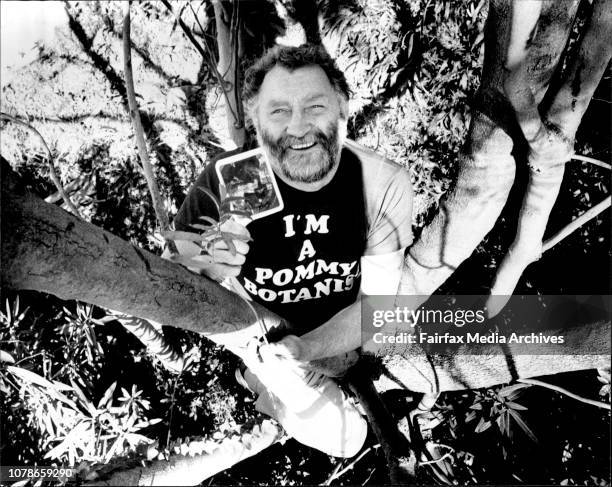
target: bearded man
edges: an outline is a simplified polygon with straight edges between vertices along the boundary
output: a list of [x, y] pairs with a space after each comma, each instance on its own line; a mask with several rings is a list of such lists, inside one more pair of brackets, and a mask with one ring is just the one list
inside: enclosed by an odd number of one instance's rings
[[[405, 250], [412, 240], [411, 223], [412, 191], [408, 173], [400, 166], [346, 139], [349, 91], [345, 77], [322, 47], [304, 45], [299, 47], [278, 46], [271, 49], [247, 71], [244, 86], [244, 103], [256, 130], [258, 143], [273, 168], [284, 204], [283, 210], [250, 223], [247, 229], [235, 222], [228, 222], [231, 231], [252, 236], [251, 244], [235, 239], [235, 255], [220, 241], [215, 244], [212, 263], [198, 261], [199, 248], [188, 242], [176, 242], [180, 253], [193, 257], [192, 269], [218, 280], [235, 276], [249, 296], [291, 323], [295, 334], [262, 348], [261, 357], [281, 357], [297, 361], [308, 361], [352, 351], [361, 345], [359, 294], [396, 294]], [[249, 388], [260, 395], [256, 407], [279, 420], [297, 440], [336, 456], [351, 456], [358, 452], [365, 439], [367, 427], [350, 402], [333, 381], [310, 374], [302, 375], [302, 380], [320, 392], [325, 399], [306, 409], [286, 406], [289, 401], [299, 403], [302, 397], [281, 399], [266, 390], [257, 377], [257, 371], [246, 370], [240, 377]], [[202, 215], [219, 218], [214, 203], [197, 187], [205, 187], [219, 196], [219, 183], [213, 163], [208, 165], [189, 192], [175, 219], [175, 230], [194, 231], [190, 228]]]

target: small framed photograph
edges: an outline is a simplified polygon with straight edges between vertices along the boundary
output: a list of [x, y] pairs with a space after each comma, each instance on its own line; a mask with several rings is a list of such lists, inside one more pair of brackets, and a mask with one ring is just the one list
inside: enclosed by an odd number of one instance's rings
[[248, 213], [253, 220], [258, 219], [277, 212], [283, 210], [283, 203], [271, 165], [264, 155], [261, 148], [252, 150], [221, 159], [216, 162], [216, 170], [220, 184], [220, 193], [222, 198], [229, 202], [231, 211], [242, 211]]

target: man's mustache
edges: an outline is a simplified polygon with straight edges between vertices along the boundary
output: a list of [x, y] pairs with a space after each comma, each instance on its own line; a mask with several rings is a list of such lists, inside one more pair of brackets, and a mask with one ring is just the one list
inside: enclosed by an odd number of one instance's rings
[[313, 133], [301, 138], [287, 135], [282, 136], [273, 144], [284, 154], [291, 146], [318, 143], [325, 147], [330, 144], [330, 138], [323, 131], [318, 130]]

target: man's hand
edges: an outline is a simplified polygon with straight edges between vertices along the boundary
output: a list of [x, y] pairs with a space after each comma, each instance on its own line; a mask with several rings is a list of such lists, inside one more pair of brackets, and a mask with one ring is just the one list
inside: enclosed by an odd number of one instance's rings
[[[219, 239], [211, 243], [204, 254], [193, 242], [177, 240], [176, 245], [181, 257], [180, 262], [190, 270], [207, 276], [218, 281], [222, 281], [226, 278], [238, 276], [245, 261], [249, 248], [248, 242], [238, 239], [231, 239], [233, 249], [223, 240]], [[244, 236], [250, 238], [250, 234], [245, 226], [232, 220], [227, 220], [221, 227], [221, 231]], [[169, 254], [165, 251], [163, 257], [170, 258]]]

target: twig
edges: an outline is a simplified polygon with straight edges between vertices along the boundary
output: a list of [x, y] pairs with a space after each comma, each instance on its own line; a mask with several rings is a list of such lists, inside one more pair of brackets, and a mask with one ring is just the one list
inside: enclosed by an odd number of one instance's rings
[[175, 404], [175, 396], [176, 390], [178, 383], [182, 377], [182, 373], [184, 369], [179, 372], [179, 375], [175, 378], [172, 391], [170, 409], [169, 413], [168, 426], [168, 431], [166, 441], [166, 450], [169, 455], [169, 449], [171, 432], [171, 428], [173, 417], [173, 412]]
[[604, 409], [611, 410], [611, 405], [603, 402], [582, 397], [567, 390], [561, 387], [542, 381], [535, 379], [518, 379], [517, 382], [529, 384], [536, 385], [556, 391], [566, 395], [581, 402], [602, 408]]
[[575, 231], [581, 226], [598, 215], [606, 209], [610, 207], [612, 203], [612, 197], [608, 195], [608, 197], [578, 217], [549, 239], [543, 242], [542, 253], [548, 250]]
[[[581, 226], [612, 205], [612, 201], [610, 196], [598, 204], [584, 213], [543, 243], [542, 252], [547, 251], [563, 239], [572, 233]], [[594, 165], [610, 170], [612, 170], [612, 165], [602, 161], [586, 156], [573, 154], [572, 159], [588, 162]]]
[[25, 127], [33, 131], [41, 141], [47, 152], [48, 156], [47, 160], [51, 179], [56, 187], [63, 200], [73, 214], [78, 217], [82, 218], [81, 214], [72, 202], [66, 193], [62, 185], [53, 163], [53, 157], [51, 151], [46, 142], [38, 130], [29, 124], [12, 116], [5, 113], [0, 113], [0, 120], [6, 120]]
[[331, 474], [325, 482], [319, 485], [327, 486], [331, 485], [331, 483], [336, 477], [338, 472], [342, 467], [344, 463], [344, 459], [338, 463]]
[[430, 443], [433, 445], [439, 448], [446, 448], [448, 451], [443, 456], [439, 458], [434, 460], [424, 461], [419, 462], [419, 466], [427, 465], [436, 464], [442, 461], [448, 457], [451, 456], [451, 453], [455, 452], [455, 449], [450, 446], [444, 444], [436, 443]]
[[[124, 7], [123, 37], [124, 71], [130, 118], [134, 128], [138, 151], [142, 164], [143, 171], [151, 196], [155, 213], [162, 232], [166, 232], [170, 229], [168, 216], [165, 210], [149, 157], [135, 92], [132, 70], [131, 55], [130, 24], [130, 2], [125, 2]], [[178, 253], [175, 243], [169, 240], [166, 240], [169, 251], [173, 255]]]
[[578, 160], [591, 163], [591, 164], [610, 170], [612, 170], [612, 166], [608, 163], [601, 161], [597, 159], [586, 156], [573, 154], [572, 159]]
[[[355, 464], [368, 453], [373, 449], [373, 447], [369, 447], [362, 452], [359, 456], [344, 468], [338, 472], [333, 474], [324, 485], [330, 485], [331, 481], [337, 478], [339, 478], [350, 470], [354, 468]], [[378, 443], [376, 446], [380, 446]], [[341, 465], [343, 464], [338, 464]]]
[[362, 487], [368, 484], [368, 483], [376, 470], [376, 467], [373, 467], [370, 471], [369, 475], [368, 476], [365, 481], [361, 484]]

